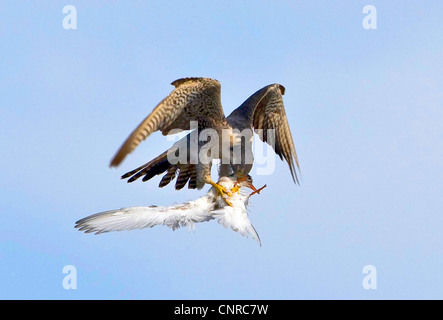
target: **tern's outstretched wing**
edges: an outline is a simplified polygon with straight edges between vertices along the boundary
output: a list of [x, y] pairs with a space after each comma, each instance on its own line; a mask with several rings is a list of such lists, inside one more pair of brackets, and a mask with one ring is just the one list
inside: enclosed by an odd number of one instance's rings
[[111, 161], [110, 166], [117, 166], [123, 161], [127, 154], [131, 153], [139, 144], [151, 134], [156, 131], [161, 131], [163, 135], [169, 134], [172, 129], [177, 129], [174, 133], [181, 130], [190, 130], [190, 121], [197, 121], [199, 129], [203, 128], [214, 127], [218, 124], [224, 122], [225, 118], [221, 103], [220, 95], [221, 89], [220, 83], [216, 80], [208, 78], [182, 78], [171, 83], [176, 87], [169, 95], [156, 106], [152, 113], [147, 116], [126, 140]]
[[[246, 237], [250, 237], [254, 239], [261, 245], [259, 236], [249, 219], [247, 210], [250, 194], [242, 187], [238, 193], [236, 191], [229, 200], [233, 206], [229, 206], [222, 196], [218, 195], [212, 187], [207, 194], [195, 200], [180, 204], [169, 206], [131, 207], [108, 211], [94, 214], [77, 221], [75, 227], [84, 232], [99, 234], [114, 231], [118, 231], [149, 228], [159, 225], [164, 225], [174, 230], [178, 228], [186, 226], [192, 229], [196, 223], [217, 219], [220, 224], [237, 232]], [[219, 182], [231, 191], [236, 180], [224, 176]]]
[[[271, 145], [279, 157], [287, 162], [294, 182], [299, 183], [296, 171], [296, 167], [300, 170], [296, 152], [283, 102], [283, 96], [285, 89], [281, 84], [271, 84], [259, 90], [250, 97], [227, 118], [230, 119], [235, 118], [235, 121], [243, 121], [252, 125], [255, 131], [259, 136], [261, 140]], [[268, 129], [273, 129], [274, 135], [268, 135]]]
[[82, 219], [76, 222], [76, 228], [87, 233], [92, 233], [99, 234], [107, 232], [150, 228], [157, 225], [164, 225], [174, 230], [180, 227], [187, 226], [192, 228], [194, 223], [212, 220], [213, 216], [208, 212], [215, 207], [215, 200], [207, 195], [195, 201], [180, 205], [175, 205], [168, 207], [160, 207], [156, 206], [146, 207], [131, 207], [108, 211], [95, 214]]

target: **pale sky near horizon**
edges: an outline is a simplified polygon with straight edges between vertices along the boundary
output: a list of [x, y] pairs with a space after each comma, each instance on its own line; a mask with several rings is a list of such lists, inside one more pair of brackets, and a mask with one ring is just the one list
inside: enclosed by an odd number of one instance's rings
[[[440, 22], [443, 3], [427, 1], [211, 1], [163, 2], [139, 1], [0, 1], [0, 145], [2, 149], [0, 195], [0, 299], [443, 299], [443, 234], [443, 174], [443, 29]], [[222, 104], [227, 115], [262, 86], [278, 82], [285, 86], [284, 102], [303, 174], [300, 187], [293, 184], [287, 165], [277, 159], [273, 175], [254, 175], [256, 185], [268, 184], [261, 195], [253, 197], [250, 218], [261, 238], [262, 246], [214, 222], [196, 225], [196, 230], [156, 228], [94, 236], [73, 229], [76, 220], [97, 212], [130, 206], [179, 203], [202, 196], [208, 189], [175, 191], [173, 187], [157, 188], [158, 180], [126, 184], [119, 176], [158, 155], [170, 145], [159, 132], [150, 137], [115, 170], [107, 165], [126, 137], [172, 88], [171, 81], [188, 76], [213, 77], [222, 83]], [[63, 6], [73, 4], [77, 11], [77, 30], [63, 29]], [[369, 4], [377, 8], [377, 30], [363, 29], [363, 7]], [[62, 284], [64, 266], [71, 265], [77, 269], [77, 289], [65, 290]], [[365, 290], [362, 285], [365, 265], [373, 265], [377, 272], [377, 290]]]

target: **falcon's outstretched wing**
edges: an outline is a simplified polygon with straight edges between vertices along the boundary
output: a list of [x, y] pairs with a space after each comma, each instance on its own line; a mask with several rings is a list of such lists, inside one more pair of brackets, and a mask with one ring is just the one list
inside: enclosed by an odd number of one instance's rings
[[[272, 146], [274, 150], [280, 158], [288, 163], [291, 174], [294, 181], [299, 184], [295, 166], [300, 170], [296, 152], [289, 125], [286, 115], [282, 97], [286, 89], [281, 84], [271, 84], [259, 90], [250, 97], [227, 118], [234, 119], [236, 123], [243, 121], [251, 125], [262, 141], [266, 142]], [[268, 129], [273, 129], [275, 134], [273, 135], [275, 139], [271, 136], [268, 136]]]
[[139, 144], [151, 134], [156, 131], [161, 131], [163, 135], [169, 134], [172, 129], [186, 130], [190, 130], [190, 121], [197, 121], [200, 129], [204, 128], [213, 127], [225, 120], [220, 97], [221, 88], [220, 83], [216, 80], [208, 78], [182, 78], [171, 83], [176, 87], [165, 99], [158, 104], [155, 108], [130, 135], [123, 144], [112, 160], [110, 166], [118, 166], [128, 154], [132, 152]]

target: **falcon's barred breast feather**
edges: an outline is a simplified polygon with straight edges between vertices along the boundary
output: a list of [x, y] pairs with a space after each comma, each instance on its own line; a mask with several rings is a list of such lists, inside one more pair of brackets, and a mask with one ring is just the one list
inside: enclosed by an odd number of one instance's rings
[[[291, 175], [295, 183], [299, 183], [297, 173], [300, 169], [295, 148], [283, 102], [284, 87], [279, 84], [271, 84], [257, 91], [226, 118], [221, 103], [221, 86], [218, 80], [208, 78], [192, 77], [177, 80], [171, 83], [175, 87], [171, 93], [157, 105], [154, 109], [127, 138], [110, 163], [111, 168], [117, 166], [144, 140], [154, 132], [159, 131], [164, 135], [192, 129], [190, 124], [193, 120], [199, 125], [197, 130], [214, 129], [219, 135], [221, 145], [223, 139], [228, 139], [231, 146], [230, 153], [237, 144], [243, 152], [240, 161], [233, 161], [234, 155], [223, 155], [219, 152], [210, 154], [211, 159], [228, 159], [228, 163], [222, 162], [219, 172], [220, 177], [235, 175], [240, 180], [250, 172], [252, 165], [252, 161], [246, 161], [244, 156], [245, 152], [252, 152], [252, 140], [253, 132], [257, 133], [261, 140], [271, 145], [277, 155], [288, 163]], [[143, 181], [147, 181], [156, 175], [165, 174], [160, 183], [160, 187], [167, 185], [176, 177], [176, 189], [181, 189], [187, 184], [190, 189], [200, 189], [206, 184], [211, 184], [221, 195], [228, 191], [217, 183], [214, 183], [210, 175], [211, 171], [211, 163], [182, 161], [177, 163], [170, 163], [168, 155], [177, 152], [177, 143], [152, 160], [134, 170], [125, 174], [122, 178], [128, 178], [129, 183], [144, 175]], [[246, 141], [239, 139], [235, 132], [249, 130], [251, 134], [251, 141]], [[183, 138], [181, 142], [189, 146], [192, 132]], [[186, 160], [190, 158], [191, 148], [187, 148]], [[202, 146], [198, 144], [199, 152]], [[228, 136], [222, 132], [229, 132]]]

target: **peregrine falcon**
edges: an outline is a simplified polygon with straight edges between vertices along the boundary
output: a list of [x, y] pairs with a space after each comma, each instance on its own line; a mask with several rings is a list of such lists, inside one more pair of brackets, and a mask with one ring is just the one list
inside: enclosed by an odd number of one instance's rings
[[[177, 79], [172, 84], [175, 88], [166, 98], [162, 100], [128, 137], [111, 161], [110, 166], [115, 167], [121, 164], [125, 157], [153, 132], [160, 131], [164, 136], [184, 130], [194, 130], [156, 158], [123, 175], [122, 178], [132, 182], [143, 176], [143, 182], [157, 175], [164, 174], [158, 187], [163, 187], [168, 184], [176, 177], [175, 189], [180, 190], [187, 184], [190, 189], [200, 189], [206, 184], [211, 184], [219, 195], [231, 193], [211, 178], [212, 159], [220, 159], [219, 178], [235, 175], [239, 181], [247, 178], [253, 164], [252, 151], [252, 139], [255, 132], [263, 142], [268, 143], [279, 157], [287, 162], [294, 182], [299, 185], [297, 173], [300, 169], [294, 144], [286, 115], [282, 97], [286, 90], [281, 84], [271, 84], [257, 91], [226, 118], [221, 103], [221, 84], [215, 79], [197, 77]], [[193, 133], [210, 129], [218, 135], [217, 147], [206, 151], [204, 143], [198, 139], [196, 148], [192, 149]], [[195, 156], [205, 150], [205, 157]], [[174, 156], [178, 157], [179, 161], [170, 161]], [[185, 154], [179, 155], [184, 150]], [[195, 123], [196, 127], [191, 126]]]

